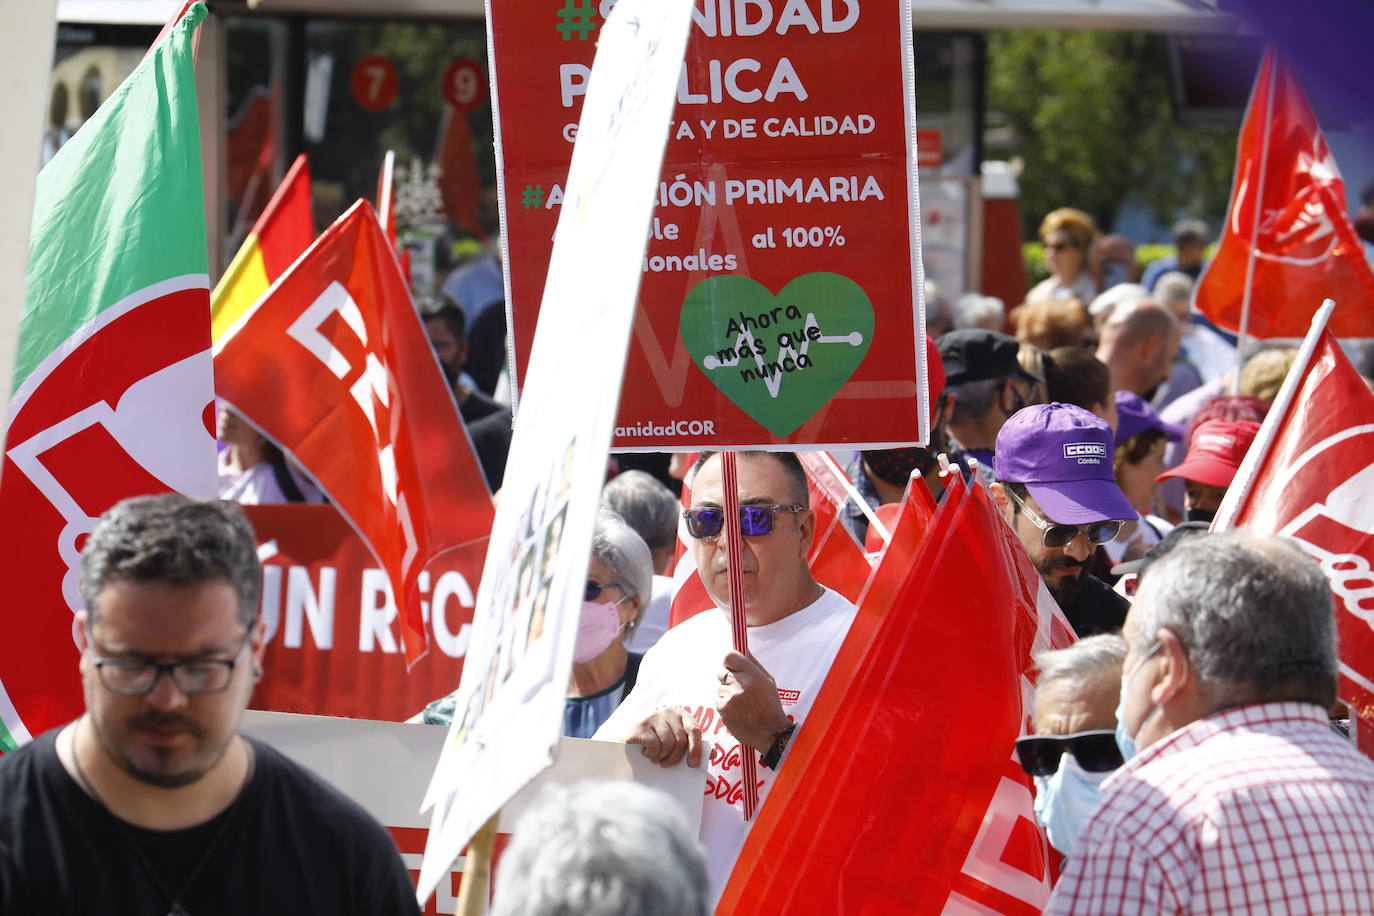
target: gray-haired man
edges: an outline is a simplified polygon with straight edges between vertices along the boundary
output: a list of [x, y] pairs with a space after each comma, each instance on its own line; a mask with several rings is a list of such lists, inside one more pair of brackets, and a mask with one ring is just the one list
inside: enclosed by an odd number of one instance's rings
[[418, 909], [407, 873], [387, 833], [356, 805], [263, 743], [240, 736], [237, 728], [263, 661], [265, 626], [258, 612], [259, 570], [252, 530], [235, 504], [166, 495], [125, 500], [105, 514], [90, 535], [82, 556], [82, 593], [87, 609], [75, 617], [86, 710], [74, 723], [47, 733], [0, 761], [0, 913], [86, 914], [303, 913], [415, 913]]
[[1336, 663], [1331, 587], [1318, 566], [1290, 542], [1237, 532], [1188, 540], [1150, 569], [1123, 628], [1127, 649], [1117, 721], [1125, 765], [1103, 784], [1103, 803], [1088, 821], [1047, 913], [1374, 913], [1374, 765], [1328, 725], [1327, 710], [1335, 698]]
[[1118, 634], [1099, 634], [1085, 638], [1063, 649], [1042, 651], [1035, 656], [1038, 673], [1033, 703], [1033, 735], [1017, 740], [1016, 751], [1023, 768], [1036, 782], [1035, 812], [1052, 845], [1064, 855], [1070, 855], [1086, 821], [1101, 801], [1101, 783], [1124, 762], [1115, 739], [1116, 713], [1125, 647], [1123, 639]]

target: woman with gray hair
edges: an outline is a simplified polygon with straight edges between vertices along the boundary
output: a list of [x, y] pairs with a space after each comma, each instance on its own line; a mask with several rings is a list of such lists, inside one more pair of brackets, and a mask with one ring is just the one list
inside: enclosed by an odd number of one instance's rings
[[573, 737], [591, 737], [634, 687], [642, 655], [627, 652], [626, 644], [641, 620], [651, 597], [653, 569], [649, 548], [644, 541], [619, 515], [603, 507], [598, 513], [588, 570], [572, 673], [565, 706], [563, 735]]
[[[572, 674], [567, 688], [563, 732], [564, 736], [589, 738], [629, 694], [635, 684], [642, 654], [630, 653], [625, 646], [639, 624], [650, 599], [653, 577], [651, 555], [643, 539], [617, 514], [603, 507], [598, 511], [583, 596]], [[411, 722], [450, 726], [457, 703], [457, 691], [428, 704]]]

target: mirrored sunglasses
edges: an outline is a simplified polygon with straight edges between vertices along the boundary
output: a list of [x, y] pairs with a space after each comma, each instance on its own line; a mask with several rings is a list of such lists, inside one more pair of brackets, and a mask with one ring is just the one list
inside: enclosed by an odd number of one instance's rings
[[1094, 730], [1061, 736], [1030, 736], [1016, 740], [1015, 750], [1021, 766], [1030, 776], [1051, 776], [1059, 769], [1063, 752], [1071, 753], [1083, 770], [1090, 772], [1106, 772], [1119, 768], [1124, 762], [1113, 730]]
[[[751, 537], [767, 535], [774, 530], [776, 514], [780, 512], [803, 512], [807, 507], [795, 504], [787, 506], [779, 505], [750, 505], [739, 506], [740, 531], [743, 535]], [[722, 531], [725, 515], [724, 509], [719, 507], [704, 507], [682, 510], [689, 536], [698, 539], [708, 539], [718, 537]]]
[[1090, 544], [1101, 545], [1114, 540], [1124, 524], [1124, 520], [1114, 519], [1082, 525], [1071, 525], [1054, 523], [1032, 509], [1009, 487], [1006, 492], [1021, 508], [1027, 517], [1042, 530], [1042, 543], [1046, 549], [1058, 549], [1066, 547], [1074, 541], [1085, 528]]

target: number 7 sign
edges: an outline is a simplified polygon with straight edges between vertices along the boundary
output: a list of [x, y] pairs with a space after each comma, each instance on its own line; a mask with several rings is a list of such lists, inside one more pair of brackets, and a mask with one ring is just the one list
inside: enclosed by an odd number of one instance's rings
[[399, 87], [399, 76], [396, 66], [389, 58], [379, 55], [368, 55], [357, 62], [350, 76], [350, 87], [355, 100], [362, 109], [372, 112], [380, 112], [390, 107], [394, 101]]

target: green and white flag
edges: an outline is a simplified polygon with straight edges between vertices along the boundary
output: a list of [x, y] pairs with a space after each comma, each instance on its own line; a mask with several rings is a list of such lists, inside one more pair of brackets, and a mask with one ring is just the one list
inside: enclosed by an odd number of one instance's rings
[[170, 490], [207, 498], [216, 494], [208, 264], [200, 144], [192, 55], [193, 32], [207, 10], [197, 1], [172, 23], [129, 77], [43, 169], [37, 182], [27, 278], [28, 295], [21, 322], [0, 489], [0, 562], [7, 587], [11, 638], [0, 640], [0, 750], [12, 749], [43, 730], [71, 719], [84, 709], [72, 617], [83, 605], [78, 586], [80, 548], [99, 515], [121, 498]]

